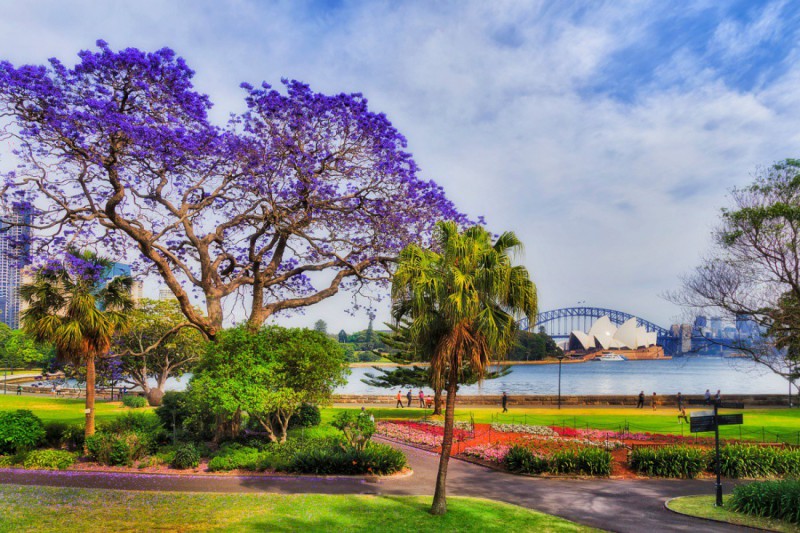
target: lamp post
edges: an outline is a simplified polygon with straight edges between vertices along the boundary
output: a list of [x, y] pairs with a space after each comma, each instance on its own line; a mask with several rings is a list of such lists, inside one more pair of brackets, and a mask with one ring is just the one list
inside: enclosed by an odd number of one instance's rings
[[558, 408], [560, 411], [561, 405], [561, 378], [562, 362], [565, 357], [565, 352], [562, 352], [556, 355], [559, 363], [558, 372]]

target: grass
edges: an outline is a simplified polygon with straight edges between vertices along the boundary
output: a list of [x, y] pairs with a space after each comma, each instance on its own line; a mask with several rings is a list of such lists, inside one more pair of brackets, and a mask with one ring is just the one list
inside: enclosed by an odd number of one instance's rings
[[[68, 423], [83, 423], [85, 419], [85, 399], [55, 398], [44, 395], [40, 396], [17, 396], [13, 394], [0, 395], [0, 411], [5, 410], [27, 409], [32, 411], [45, 422], [54, 421], [62, 421]], [[95, 415], [97, 422], [108, 421], [132, 410], [123, 406], [121, 402], [115, 402], [97, 401]], [[149, 408], [143, 408], [136, 411], [143, 411]]]
[[795, 524], [768, 518], [756, 517], [728, 510], [724, 507], [715, 507], [715, 496], [687, 496], [670, 500], [667, 505], [669, 509], [679, 513], [695, 517], [706, 518], [743, 526], [758, 528], [781, 532], [797, 532], [798, 528]]
[[[488, 423], [495, 422], [585, 428], [618, 431], [627, 425], [629, 432], [645, 432], [682, 435], [690, 435], [688, 424], [679, 424], [677, 417], [677, 410], [673, 407], [663, 407], [654, 412], [648, 408], [643, 410], [630, 407], [569, 407], [558, 410], [551, 407], [533, 408], [511, 408], [509, 413], [502, 414], [499, 407], [457, 409], [456, 419], [466, 421], [473, 417], [476, 423]], [[738, 411], [722, 411], [744, 413], [744, 424], [740, 426], [722, 426], [719, 434], [725, 438], [772, 442], [785, 442], [791, 444], [800, 444], [800, 409], [775, 408], [771, 409], [750, 409]], [[377, 418], [389, 419], [418, 418], [431, 414], [431, 410], [413, 408], [380, 408], [371, 410]], [[323, 410], [323, 419], [330, 417], [342, 407]], [[698, 436], [713, 437], [713, 433], [699, 433]]]
[[360, 531], [403, 532], [408, 531], [509, 532], [581, 532], [593, 530], [559, 518], [507, 504], [480, 499], [454, 497], [448, 498], [448, 513], [440, 518], [428, 514], [431, 497], [404, 497], [321, 495], [223, 494], [166, 492], [162, 493], [149, 492], [0, 485], [0, 503], [4, 515], [0, 525], [0, 532], [93, 531], [100, 523], [106, 531], [335, 531]]

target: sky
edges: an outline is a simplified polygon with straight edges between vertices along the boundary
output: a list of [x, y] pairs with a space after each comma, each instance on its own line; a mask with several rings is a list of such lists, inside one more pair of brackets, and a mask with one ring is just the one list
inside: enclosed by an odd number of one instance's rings
[[[174, 49], [196, 72], [195, 85], [216, 103], [211, 115], [222, 123], [229, 113], [244, 109], [240, 82], [279, 84], [281, 78], [298, 79], [325, 93], [360, 92], [368, 98], [372, 110], [385, 113], [406, 139], [424, 178], [437, 181], [460, 209], [474, 219], [484, 216], [491, 231], [515, 231], [525, 244], [524, 262], [538, 287], [541, 311], [582, 304], [625, 311], [668, 327], [682, 312], [661, 295], [679, 286], [679, 276], [696, 265], [711, 246], [711, 234], [731, 187], [748, 185], [759, 168], [800, 153], [800, 4], [787, 1], [604, 2], [464, 1], [145, 1], [127, 2], [0, 0], [0, 57], [15, 63], [41, 63], [54, 56], [70, 64], [79, 50], [93, 48], [97, 38], [107, 40], [113, 48]], [[306, 327], [323, 318], [331, 331], [364, 329], [368, 320], [363, 312], [350, 315], [351, 297], [341, 294], [280, 323]], [[376, 302], [378, 323], [388, 319], [388, 302]]]

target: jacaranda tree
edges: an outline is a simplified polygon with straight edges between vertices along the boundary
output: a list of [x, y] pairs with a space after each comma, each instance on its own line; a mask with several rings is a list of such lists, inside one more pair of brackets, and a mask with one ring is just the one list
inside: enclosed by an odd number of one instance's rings
[[108, 355], [112, 337], [126, 328], [126, 314], [134, 306], [131, 297], [132, 278], [125, 276], [109, 277], [111, 262], [89, 251], [81, 252], [70, 248], [63, 262], [52, 261], [35, 271], [32, 282], [21, 285], [20, 293], [22, 300], [29, 306], [20, 314], [24, 331], [39, 342], [55, 345], [57, 359], [76, 366], [81, 365], [86, 367], [86, 413], [85, 436], [93, 435], [95, 430], [95, 364], [97, 359]]
[[[140, 269], [156, 273], [175, 295], [187, 320], [211, 338], [222, 328], [224, 299], [242, 295], [250, 328], [257, 329], [271, 314], [315, 304], [345, 288], [358, 291], [366, 284], [390, 280], [390, 264], [405, 245], [430, 237], [434, 222], [441, 219], [464, 221], [434, 182], [421, 180], [403, 137], [382, 114], [370, 111], [361, 94], [323, 95], [296, 81], [284, 81], [285, 93], [263, 84], [259, 87], [242, 84], [247, 109], [223, 126], [213, 124], [207, 115], [212, 100], [192, 88], [193, 71], [170, 49], [147, 52], [136, 49], [115, 50], [98, 40], [99, 51], [82, 51], [74, 68], [52, 58], [48, 66], [0, 64], [0, 115], [3, 119], [2, 140], [15, 151], [18, 167], [5, 175], [4, 197], [35, 202], [35, 226], [55, 232], [57, 237], [37, 244], [52, 247], [71, 242], [86, 245], [100, 243], [119, 254], [138, 250], [127, 257]], [[207, 313], [199, 313], [190, 299], [193, 290], [204, 297]]]
[[537, 314], [537, 292], [526, 268], [512, 265], [511, 255], [521, 249], [521, 243], [512, 232], [503, 233], [493, 242], [491, 233], [477, 225], [460, 232], [455, 222], [439, 222], [433, 250], [411, 245], [402, 251], [391, 291], [395, 309], [405, 309], [410, 322], [411, 339], [421, 353], [430, 354], [432, 385], [447, 390], [442, 448], [432, 509], [432, 514], [444, 514], [446, 510], [446, 476], [453, 438], [455, 400], [461, 372], [467, 367], [478, 378], [485, 375], [493, 360], [505, 356], [514, 344], [518, 316], [523, 315], [531, 319]]

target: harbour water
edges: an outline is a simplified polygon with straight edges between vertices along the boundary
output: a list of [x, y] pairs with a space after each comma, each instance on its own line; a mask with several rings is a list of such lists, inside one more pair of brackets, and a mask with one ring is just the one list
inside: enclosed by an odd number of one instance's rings
[[[714, 393], [719, 389], [723, 394], [788, 394], [788, 382], [762, 366], [746, 359], [714, 357], [682, 357], [669, 360], [624, 361], [612, 362], [592, 362], [562, 365], [561, 391], [565, 395], [635, 395], [642, 389], [648, 395], [654, 392], [661, 394], [702, 394], [708, 388]], [[541, 365], [511, 365], [512, 372], [505, 377], [485, 381], [480, 385], [462, 386], [458, 393], [468, 395], [495, 395], [505, 391], [511, 395], [545, 395], [557, 393], [558, 381], [558, 364]], [[386, 389], [370, 386], [360, 381], [368, 373], [376, 374], [375, 368], [352, 368], [347, 385], [337, 389], [336, 394], [393, 394]]]

